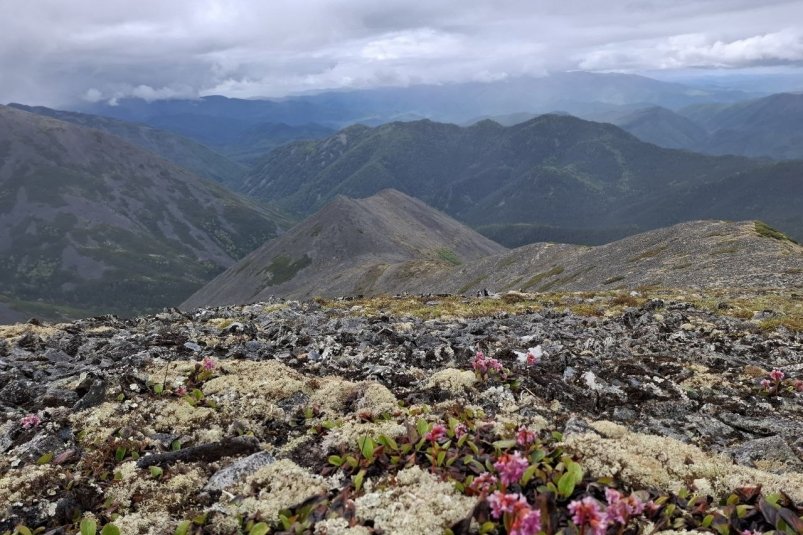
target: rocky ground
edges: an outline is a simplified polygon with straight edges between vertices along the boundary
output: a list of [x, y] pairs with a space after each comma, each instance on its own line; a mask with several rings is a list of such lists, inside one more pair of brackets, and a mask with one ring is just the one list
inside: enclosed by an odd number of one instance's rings
[[501, 298], [405, 297], [356, 301], [270, 302], [127, 319], [102, 317], [55, 325], [36, 322], [0, 327], [0, 532], [77, 533], [80, 525], [124, 534], [313, 532], [318, 533], [623, 533], [701, 530], [724, 534], [745, 531], [803, 533], [803, 333], [796, 329], [803, 301], [795, 294], [727, 295], [660, 293], [649, 295], [610, 292], [605, 294], [507, 295]]

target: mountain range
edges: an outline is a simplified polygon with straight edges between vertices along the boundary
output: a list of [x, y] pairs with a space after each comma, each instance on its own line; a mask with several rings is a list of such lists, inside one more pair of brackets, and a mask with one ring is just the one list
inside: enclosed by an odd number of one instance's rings
[[643, 141], [617, 127], [562, 115], [543, 115], [508, 128], [488, 120], [466, 127], [427, 121], [391, 123], [374, 128], [355, 124], [324, 140], [292, 143], [274, 150], [245, 175], [241, 191], [247, 195], [276, 204], [295, 214], [310, 214], [338, 194], [355, 197], [369, 196], [383, 188], [394, 188], [416, 197], [475, 228], [486, 229], [504, 245], [515, 246], [539, 240], [552, 241], [570, 236], [578, 243], [592, 243], [691, 219], [730, 217], [737, 219], [764, 218], [798, 238], [803, 235], [798, 199], [803, 195], [803, 184], [793, 176], [803, 170], [803, 162], [777, 164], [736, 156], [707, 156], [686, 151], [665, 149]]
[[598, 247], [536, 242], [510, 251], [486, 239], [451, 218], [396, 190], [385, 190], [369, 198], [356, 200], [338, 196], [321, 210], [280, 237], [275, 238], [218, 276], [183, 303], [182, 309], [256, 302], [275, 297], [303, 298], [404, 293], [470, 293], [488, 289], [498, 291], [600, 290], [644, 287], [803, 287], [803, 247], [762, 222], [693, 221], [636, 235]]
[[7, 316], [10, 310], [53, 317], [109, 313], [131, 314], [140, 311], [150, 311], [178, 303], [212, 277], [287, 227], [290, 221], [280, 212], [260, 206], [130, 143], [105, 132], [3, 106], [0, 110], [0, 300]]

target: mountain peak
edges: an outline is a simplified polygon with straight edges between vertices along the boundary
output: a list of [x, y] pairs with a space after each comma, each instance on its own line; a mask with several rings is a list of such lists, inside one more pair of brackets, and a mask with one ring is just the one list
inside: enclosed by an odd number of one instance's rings
[[271, 295], [298, 297], [345, 295], [386, 292], [392, 289], [382, 277], [387, 276], [390, 283], [397, 284], [399, 279], [390, 274], [405, 271], [409, 276], [424, 265], [429, 270], [447, 269], [464, 262], [474, 261], [489, 255], [505, 251], [502, 247], [420, 201], [394, 189], [385, 189], [370, 197], [358, 199], [338, 195], [316, 213], [283, 235], [268, 242], [208, 284], [181, 306], [189, 308], [205, 305], [255, 301]]

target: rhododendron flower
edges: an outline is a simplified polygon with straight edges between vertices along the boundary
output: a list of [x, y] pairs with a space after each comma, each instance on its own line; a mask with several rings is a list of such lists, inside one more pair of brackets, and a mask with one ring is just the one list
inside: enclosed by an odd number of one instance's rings
[[29, 414], [21, 418], [20, 423], [24, 429], [30, 429], [36, 427], [40, 425], [42, 420], [38, 415], [34, 414]]
[[785, 378], [785, 374], [781, 370], [775, 369], [769, 374], [771, 379], [776, 382], [776, 383], [781, 381]]
[[202, 364], [203, 369], [209, 371], [213, 370], [216, 366], [217, 364], [215, 360], [210, 357], [204, 357]]
[[511, 454], [506, 453], [500, 456], [496, 463], [494, 463], [494, 468], [499, 472], [499, 476], [503, 484], [507, 486], [518, 483], [524, 473], [530, 464], [518, 451]]
[[446, 427], [442, 424], [435, 424], [429, 432], [425, 436], [426, 440], [433, 442], [436, 442], [446, 436]]
[[523, 447], [527, 447], [532, 444], [535, 440], [535, 434], [522, 426], [518, 429], [516, 437], [517, 444]]
[[803, 381], [799, 379], [795, 379], [793, 385], [796, 391], [803, 392]]
[[502, 372], [502, 366], [501, 362], [494, 358], [491, 358], [486, 360], [488, 368], [492, 369], [498, 372]]
[[494, 475], [489, 472], [485, 472], [473, 480], [469, 486], [470, 489], [479, 494], [486, 495], [490, 492], [490, 490], [496, 486], [498, 479]]
[[526, 500], [522, 495], [517, 493], [511, 494], [507, 494], [497, 490], [487, 498], [492, 510], [491, 515], [497, 519], [501, 518], [504, 513], [514, 513], [519, 507], [529, 507]]
[[585, 499], [572, 501], [567, 507], [572, 514], [572, 521], [577, 527], [588, 526], [591, 528], [594, 535], [603, 535], [607, 527], [607, 520], [605, 515], [601, 509], [600, 504], [594, 499], [590, 497], [583, 498]]
[[760, 384], [763, 389], [768, 391], [773, 386], [772, 382], [768, 379], [765, 379], [761, 380]]
[[516, 516], [511, 526], [510, 535], [535, 535], [541, 531], [541, 514], [539, 510], [535, 510], [528, 507], [520, 507], [516, 513]]
[[631, 495], [623, 498], [622, 494], [614, 489], [606, 488], [606, 498], [608, 502], [608, 507], [606, 512], [607, 522], [616, 522], [622, 524], [627, 524], [628, 520], [634, 516], [640, 515], [645, 510], [645, 505], [636, 495]]
[[468, 429], [466, 425], [462, 423], [460, 423], [455, 427], [454, 431], [455, 435], [458, 439], [468, 433]]
[[187, 395], [187, 390], [186, 386], [183, 385], [176, 388], [174, 392], [176, 396], [182, 397], [186, 395]]
[[480, 351], [477, 351], [474, 358], [472, 362], [472, 366], [475, 371], [479, 372], [484, 374], [487, 370], [487, 362], [485, 358], [484, 353]]

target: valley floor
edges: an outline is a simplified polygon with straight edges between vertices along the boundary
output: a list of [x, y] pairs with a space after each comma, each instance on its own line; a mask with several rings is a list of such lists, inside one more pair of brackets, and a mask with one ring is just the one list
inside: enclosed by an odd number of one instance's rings
[[45, 528], [50, 533], [76, 533], [81, 522], [125, 534], [306, 532], [315, 533], [622, 533], [700, 530], [739, 534], [746, 530], [803, 533], [803, 296], [787, 291], [644, 291], [628, 293], [507, 294], [499, 298], [407, 297], [302, 302], [276, 301], [119, 320], [111, 316], [53, 325], [34, 322], [0, 327], [0, 515], [0, 533]]

